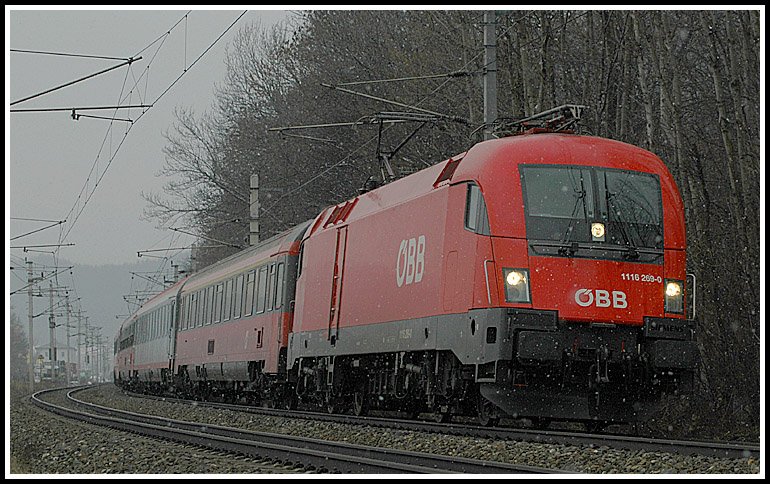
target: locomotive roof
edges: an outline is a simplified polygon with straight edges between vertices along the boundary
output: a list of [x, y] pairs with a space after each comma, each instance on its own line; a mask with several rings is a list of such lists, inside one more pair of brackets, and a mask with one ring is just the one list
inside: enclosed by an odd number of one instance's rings
[[[521, 195], [513, 192], [511, 187], [521, 184], [518, 175], [512, 177], [520, 164], [528, 163], [596, 166], [651, 173], [659, 176], [665, 205], [676, 210], [664, 210], [665, 223], [667, 227], [666, 248], [684, 248], [684, 225], [680, 195], [672, 176], [661, 159], [651, 152], [627, 143], [599, 137], [560, 133], [543, 133], [539, 132], [510, 136], [478, 143], [465, 152], [410, 175], [392, 182], [335, 206], [329, 207], [318, 216], [305, 238], [328, 228], [332, 228], [423, 196], [443, 186], [472, 181], [478, 184], [490, 203], [500, 204], [491, 208], [490, 222], [500, 236], [525, 238]], [[499, 183], [508, 178], [511, 183]], [[346, 211], [345, 205], [353, 205]]]
[[518, 165], [524, 163], [532, 163], [599, 166], [658, 174], [662, 176], [668, 176], [668, 172], [662, 161], [654, 154], [644, 149], [624, 142], [593, 136], [559, 133], [535, 133], [511, 136], [479, 143], [471, 148], [458, 166], [452, 178], [452, 183], [477, 178], [480, 173], [491, 173], [496, 176], [499, 169], [510, 170], [511, 165]]

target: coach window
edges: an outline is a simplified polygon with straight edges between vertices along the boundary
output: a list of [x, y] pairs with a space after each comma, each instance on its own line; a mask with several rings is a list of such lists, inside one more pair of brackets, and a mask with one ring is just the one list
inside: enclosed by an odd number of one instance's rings
[[208, 298], [208, 294], [205, 289], [201, 289], [198, 296], [200, 300], [198, 303], [198, 326], [203, 326], [206, 321], [206, 310], [209, 303]]
[[251, 270], [253, 271], [248, 272], [246, 278], [246, 282], [244, 302], [243, 312], [244, 316], [250, 316], [253, 312], [254, 291], [255, 279], [255, 271]]
[[198, 318], [198, 322], [197, 326], [203, 326], [206, 312], [207, 298], [206, 299], [207, 294], [206, 289], [199, 290], [199, 305]]
[[283, 292], [283, 287], [284, 263], [279, 263], [277, 267], [275, 298], [274, 308], [277, 309], [281, 308], [282, 304]]
[[193, 327], [192, 323], [193, 319], [192, 310], [192, 296], [191, 294], [186, 297], [185, 312], [186, 318], [185, 329], [190, 329]]
[[265, 311], [266, 284], [267, 278], [267, 268], [268, 267], [264, 266], [259, 269], [258, 278], [258, 285], [256, 293], [256, 313], [261, 313]]
[[179, 318], [178, 325], [179, 331], [183, 331], [185, 328], [186, 317], [185, 312], [186, 303], [187, 297], [185, 296], [181, 298], [180, 297]]
[[223, 312], [222, 317], [222, 322], [227, 321], [231, 318], [232, 295], [232, 279], [228, 279], [225, 283], [224, 292]]
[[243, 303], [243, 288], [244, 276], [245, 275], [241, 274], [236, 278], [235, 287], [234, 305], [233, 312], [233, 319], [241, 318]]
[[214, 313], [214, 317], [213, 322], [218, 324], [221, 320], [221, 313], [223, 293], [223, 284], [221, 283], [216, 286], [215, 296]]
[[176, 300], [174, 300], [171, 304], [170, 309], [170, 313], [169, 328], [168, 329], [170, 334], [174, 332], [174, 325], [175, 319], [177, 316], [177, 309]]
[[269, 275], [267, 287], [267, 305], [266, 310], [269, 311], [273, 309], [273, 300], [275, 293], [275, 279], [276, 273], [275, 268], [275, 264], [270, 264], [269, 269]]
[[204, 324], [207, 325], [211, 324], [213, 320], [214, 295], [214, 286], [210, 286], [206, 288], [206, 294], [207, 302], [206, 313], [204, 317]]
[[474, 183], [468, 183], [465, 215], [465, 228], [478, 234], [485, 235], [490, 235], [490, 231], [486, 206], [483, 195], [479, 187]]
[[191, 302], [190, 305], [190, 310], [188, 314], [189, 323], [188, 324], [188, 329], [193, 329], [196, 327], [198, 311], [198, 304], [199, 294], [196, 292], [190, 295]]
[[179, 327], [180, 331], [184, 331], [186, 328], [186, 317], [187, 319], [186, 312], [188, 299], [188, 295], [181, 298], [180, 316], [180, 320]]

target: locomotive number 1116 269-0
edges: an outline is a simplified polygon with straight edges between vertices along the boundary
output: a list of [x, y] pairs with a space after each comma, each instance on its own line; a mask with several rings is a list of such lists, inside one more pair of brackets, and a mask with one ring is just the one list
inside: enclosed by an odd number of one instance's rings
[[656, 283], [663, 283], [662, 277], [650, 274], [628, 273], [621, 273], [621, 279], [627, 281], [647, 282]]

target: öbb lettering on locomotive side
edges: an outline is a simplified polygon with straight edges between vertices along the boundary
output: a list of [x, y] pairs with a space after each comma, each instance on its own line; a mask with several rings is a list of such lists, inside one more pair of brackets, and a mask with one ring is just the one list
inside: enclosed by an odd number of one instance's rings
[[686, 251], [683, 203], [670, 172], [657, 156], [640, 148], [612, 140], [542, 129], [478, 143], [466, 152], [327, 209], [306, 222], [186, 277], [146, 303], [123, 323], [115, 342], [115, 382], [125, 387], [206, 398], [213, 395], [279, 407], [320, 406], [331, 412], [351, 412], [360, 416], [373, 408], [431, 415], [442, 421], [460, 415], [474, 415], [487, 426], [504, 417], [526, 417], [541, 426], [555, 420], [581, 421], [595, 425], [638, 421], [653, 411], [664, 393], [691, 391], [699, 356], [686, 306]]
[[421, 235], [417, 238], [405, 239], [401, 241], [398, 253], [396, 269], [396, 276], [397, 286], [400, 287], [406, 284], [419, 283], [422, 279], [424, 270], [425, 242], [425, 236]]

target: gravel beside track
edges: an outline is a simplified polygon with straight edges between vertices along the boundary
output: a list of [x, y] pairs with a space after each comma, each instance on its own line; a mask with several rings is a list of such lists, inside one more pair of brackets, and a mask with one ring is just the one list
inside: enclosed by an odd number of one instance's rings
[[291, 466], [244, 457], [236, 457], [198, 447], [172, 443], [76, 422], [57, 416], [36, 407], [26, 398], [12, 398], [10, 411], [11, 451], [10, 474], [241, 474], [296, 473], [304, 471]]
[[[322, 439], [496, 461], [592, 474], [620, 473], [627, 474], [669, 473], [686, 474], [755, 474], [760, 472], [758, 458], [730, 459], [655, 452], [617, 450], [606, 447], [588, 447], [495, 440], [444, 435], [256, 415], [226, 410], [214, 410], [126, 396], [112, 385], [105, 385], [77, 394], [78, 399], [120, 409], [190, 421]], [[12, 472], [55, 473], [270, 473], [270, 464], [264, 468], [250, 460], [240, 462], [211, 453], [201, 457], [205, 451], [107, 431], [80, 424], [67, 423], [26, 403], [12, 406], [11, 420]], [[286, 472], [291, 470], [273, 466], [272, 472]], [[139, 458], [128, 458], [136, 453]]]

